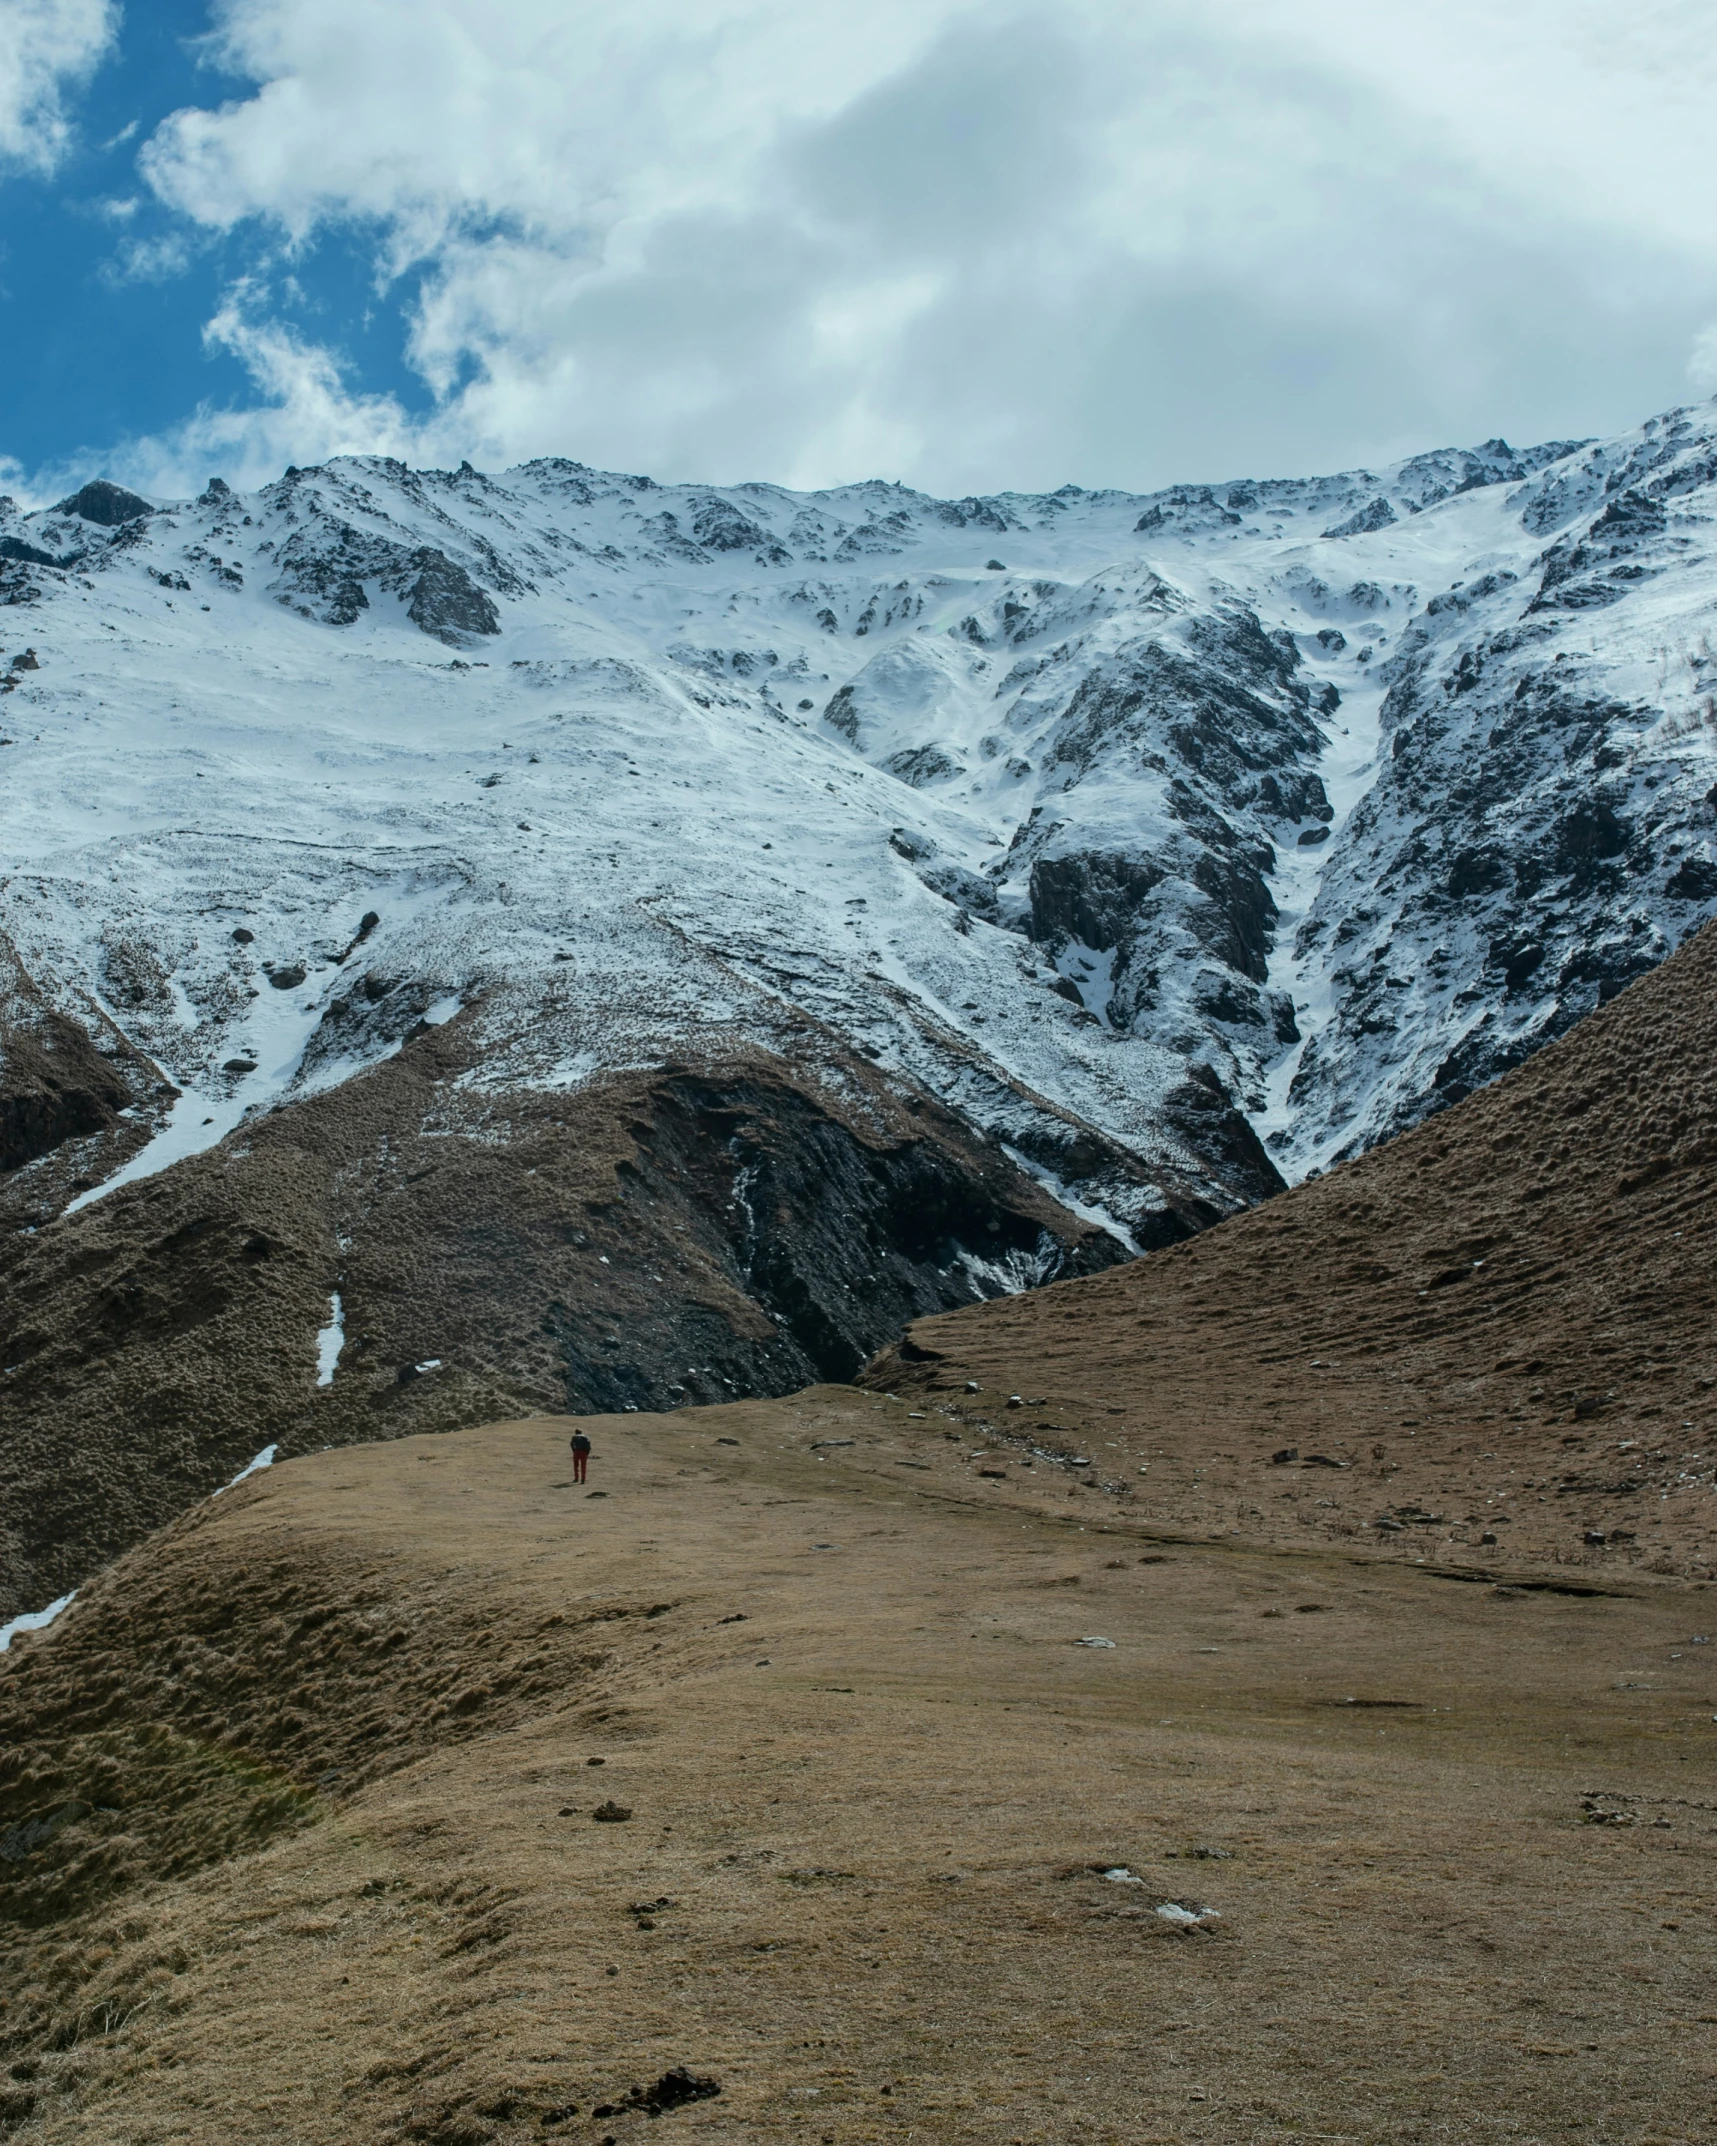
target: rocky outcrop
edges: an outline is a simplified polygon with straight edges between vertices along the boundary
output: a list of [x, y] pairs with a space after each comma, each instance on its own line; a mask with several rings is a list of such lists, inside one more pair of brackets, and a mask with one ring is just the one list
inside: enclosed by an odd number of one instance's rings
[[471, 638], [498, 633], [500, 617], [493, 601], [465, 568], [434, 547], [406, 547], [366, 533], [347, 523], [330, 530], [323, 527], [289, 538], [280, 551], [274, 594], [302, 616], [330, 625], [348, 626], [370, 608], [369, 585], [402, 601], [406, 617], [423, 632], [454, 647], [465, 646]]
[[52, 1003], [6, 939], [0, 935], [0, 1227], [51, 1211], [74, 1192], [95, 1182], [149, 1135], [155, 1109], [174, 1092], [157, 1067], [93, 1008], [85, 1006], [83, 1020]]
[[1388, 499], [1380, 495], [1352, 515], [1323, 532], [1324, 537], [1338, 539], [1377, 532], [1393, 525], [1399, 519]]
[[139, 495], [106, 479], [96, 479], [85, 484], [79, 491], [60, 503], [55, 512], [72, 515], [103, 528], [114, 529], [152, 515], [157, 510]]
[[0, 1026], [0, 1172], [10, 1172], [46, 1155], [66, 1141], [113, 1129], [119, 1111], [134, 1099], [131, 1085], [111, 1060], [100, 1055], [87, 1031], [61, 1014], [48, 1012], [32, 1030]]
[[0, 536], [0, 559], [22, 564], [48, 567], [63, 571], [75, 563], [76, 554], [58, 555], [10, 534]]
[[1148, 897], [1166, 877], [1162, 867], [1150, 859], [1110, 852], [1086, 851], [1039, 857], [1031, 865], [1029, 875], [1030, 927], [1033, 938], [1055, 950], [1074, 940], [1098, 952], [1135, 940]]
[[419, 629], [452, 646], [464, 646], [471, 637], [495, 635], [500, 631], [499, 615], [493, 601], [464, 568], [436, 549], [424, 547], [413, 553], [407, 564], [415, 573], [404, 589], [407, 615]]

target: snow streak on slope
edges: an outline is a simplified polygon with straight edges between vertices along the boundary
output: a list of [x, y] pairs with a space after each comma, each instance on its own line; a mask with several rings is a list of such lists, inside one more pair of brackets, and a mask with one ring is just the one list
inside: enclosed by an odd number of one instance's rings
[[159, 509], [101, 484], [43, 515], [0, 514], [0, 586], [19, 646], [0, 707], [7, 857], [0, 924], [44, 998], [125, 1038], [173, 1084], [133, 1176], [240, 1129], [249, 1112], [341, 1081], [460, 1008], [483, 1046], [467, 1086], [494, 1099], [494, 1138], [505, 1138], [507, 1093], [575, 1088], [603, 1071], [827, 1032], [1009, 1142], [1071, 1199], [1132, 1229], [1159, 1196], [1103, 1174], [1078, 1129], [1090, 1125], [1224, 1209], [1270, 1188], [1247, 1112], [1290, 1175], [1456, 1094], [1664, 951], [1717, 902], [1708, 808], [1713, 413], [1698, 411], [1601, 448], [1477, 449], [1328, 479], [941, 502], [880, 482], [799, 496], [771, 486], [668, 487], [549, 460], [493, 477], [356, 459]]

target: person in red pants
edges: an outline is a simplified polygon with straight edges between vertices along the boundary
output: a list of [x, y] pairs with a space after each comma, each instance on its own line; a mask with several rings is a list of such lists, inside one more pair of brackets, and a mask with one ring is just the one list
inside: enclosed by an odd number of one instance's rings
[[575, 1483], [582, 1484], [586, 1482], [588, 1461], [592, 1449], [589, 1437], [580, 1430], [571, 1439]]

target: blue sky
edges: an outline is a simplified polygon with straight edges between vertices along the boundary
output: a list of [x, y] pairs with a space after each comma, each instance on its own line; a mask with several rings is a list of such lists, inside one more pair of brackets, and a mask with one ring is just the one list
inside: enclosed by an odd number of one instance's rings
[[1717, 47], [1702, 0], [1341, 0], [1061, 0], [1051, 9], [894, 0], [330, 0], [9, 0], [13, 35], [0, 24], [0, 461], [11, 489], [36, 497], [100, 468], [166, 497], [217, 472], [244, 483], [345, 450], [492, 466], [546, 452], [669, 476], [816, 483], [879, 475], [948, 490], [1167, 482], [1331, 468], [1500, 433], [1525, 440], [1613, 430], [1717, 387]]
[[[136, 439], [169, 432], [199, 402], [242, 406], [251, 396], [251, 375], [237, 354], [203, 338], [225, 290], [278, 259], [278, 240], [256, 221], [228, 233], [199, 229], [139, 182], [137, 152], [172, 111], [242, 96], [255, 85], [219, 65], [205, 0], [149, 0], [122, 13], [115, 38], [75, 101], [75, 128], [66, 153], [50, 173], [0, 166], [0, 347], [6, 351], [4, 398], [0, 403], [0, 456], [27, 471], [54, 468]], [[306, 334], [334, 339], [358, 375], [422, 412], [431, 406], [430, 392], [403, 359], [402, 291], [377, 296], [369, 249], [356, 232], [335, 231], [270, 281], [271, 308]]]

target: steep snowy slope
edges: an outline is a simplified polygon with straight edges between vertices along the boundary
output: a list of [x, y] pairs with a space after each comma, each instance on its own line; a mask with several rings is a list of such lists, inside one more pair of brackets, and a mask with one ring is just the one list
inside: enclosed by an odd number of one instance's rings
[[[803, 498], [772, 487], [674, 488], [543, 462], [496, 479], [364, 461], [288, 475], [250, 500], [221, 486], [164, 512], [100, 484], [50, 514], [5, 517], [0, 577], [33, 648], [7, 680], [5, 923], [29, 993], [103, 1031], [109, 1064], [140, 1053], [183, 1092], [136, 1170], [212, 1142], [259, 1102], [314, 1092], [388, 1052], [413, 1025], [479, 1006], [487, 1080], [574, 1087], [601, 1067], [653, 1065], [709, 1033], [773, 1041], [783, 1008], [798, 1009], [1017, 1145], [1129, 1230], [1163, 1202], [1069, 1159], [1067, 1126], [1028, 1089], [1224, 1207], [1268, 1188], [1232, 1099], [1268, 1130], [1289, 1168], [1409, 1119], [1664, 952], [1708, 901], [1701, 624], [1717, 579], [1699, 500], [1711, 494], [1712, 416], [1681, 412], [1607, 448], [1483, 449], [1325, 480], [941, 502], [878, 483]], [[1519, 822], [1533, 821], [1537, 904], [1554, 922], [1491, 913]], [[1627, 785], [1637, 785], [1664, 862], [1640, 903]]]
[[[6, 704], [9, 874], [2, 913], [22, 970], [42, 997], [144, 1052], [181, 1093], [133, 1173], [216, 1141], [259, 1103], [309, 1095], [390, 1052], [418, 1023], [464, 1016], [481, 1037], [481, 1087], [574, 1090], [596, 1074], [746, 1041], [772, 1048], [807, 1015], [885, 1068], [922, 1081], [1145, 1243], [1187, 1188], [1217, 1213], [1269, 1189], [1272, 1173], [1226, 1096], [1188, 1077], [1184, 1048], [1096, 1020], [1055, 992], [1055, 961], [995, 920], [995, 876], [1020, 816], [1013, 796], [914, 788], [853, 750], [838, 692], [873, 649], [960, 648], [953, 682], [973, 700], [994, 697], [975, 612], [1008, 602], [954, 515], [875, 486], [810, 505], [771, 493], [723, 499], [537, 465], [501, 484], [365, 464], [289, 476], [249, 503], [215, 487], [193, 504], [149, 516], [104, 491], [77, 513], [30, 517], [7, 542], [13, 600], [27, 599], [33, 663]], [[878, 579], [876, 559], [908, 542], [952, 561]], [[1134, 502], [1085, 518], [1122, 540]], [[1086, 1136], [1085, 1124], [1121, 1141], [1146, 1172]]]
[[1443, 511], [1468, 518], [1470, 549], [1372, 669], [1385, 687], [1377, 771], [1336, 842], [1285, 954], [1284, 981], [1301, 988], [1322, 1021], [1277, 1076], [1278, 1117], [1298, 1155], [1356, 1152], [1517, 1063], [1677, 947], [1717, 903], [1717, 652], [1717, 410], [1710, 405], [1651, 421], [1635, 433], [1564, 458], [1525, 485]]

